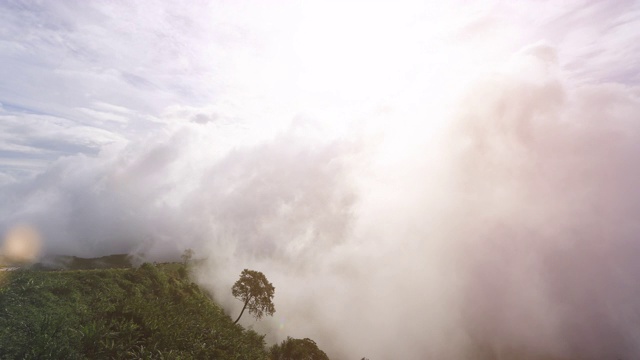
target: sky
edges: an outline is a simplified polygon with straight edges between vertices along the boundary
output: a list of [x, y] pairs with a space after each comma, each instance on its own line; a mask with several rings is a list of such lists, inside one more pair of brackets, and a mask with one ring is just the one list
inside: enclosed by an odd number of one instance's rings
[[244, 267], [263, 271], [276, 287], [276, 315], [256, 323], [248, 317], [241, 322], [267, 334], [270, 343], [290, 336], [313, 338], [332, 358], [466, 359], [484, 351], [497, 356], [519, 351], [591, 359], [640, 357], [640, 293], [638, 264], [640, 145], [640, 4], [635, 1], [187, 1], [65, 1], [3, 1], [0, 6], [0, 230], [8, 240], [25, 231], [40, 240], [39, 254], [101, 255], [128, 253], [150, 260], [173, 258], [189, 247], [207, 261], [195, 276], [232, 315], [241, 307], [228, 290]]

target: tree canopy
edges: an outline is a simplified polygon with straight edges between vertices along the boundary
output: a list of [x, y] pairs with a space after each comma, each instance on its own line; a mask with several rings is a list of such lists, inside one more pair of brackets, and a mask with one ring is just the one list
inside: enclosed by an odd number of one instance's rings
[[264, 274], [258, 271], [245, 269], [241, 272], [240, 277], [232, 287], [232, 292], [233, 296], [244, 302], [243, 308], [235, 323], [237, 323], [246, 309], [257, 319], [261, 319], [265, 315], [273, 315], [275, 308], [272, 302], [274, 295], [275, 288], [267, 279]]
[[194, 254], [194, 251], [190, 248], [186, 248], [181, 256], [181, 257], [185, 266], [190, 262]]
[[308, 338], [298, 339], [287, 337], [287, 339], [278, 344], [273, 345], [270, 349], [270, 355], [272, 360], [329, 360], [329, 359], [325, 352], [318, 348], [317, 344], [312, 340]]

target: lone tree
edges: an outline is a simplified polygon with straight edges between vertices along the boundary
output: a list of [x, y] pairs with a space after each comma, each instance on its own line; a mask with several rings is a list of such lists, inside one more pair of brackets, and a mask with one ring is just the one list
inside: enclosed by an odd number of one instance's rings
[[185, 266], [189, 263], [193, 256], [194, 252], [191, 248], [187, 248], [183, 253], [181, 256], [183, 263]]
[[264, 274], [258, 271], [244, 269], [240, 275], [239, 280], [233, 285], [232, 290], [233, 296], [244, 302], [244, 306], [240, 314], [233, 324], [237, 323], [243, 314], [247, 307], [250, 313], [257, 319], [261, 318], [265, 315], [273, 315], [275, 309], [272, 300], [274, 296], [275, 287], [266, 279]]

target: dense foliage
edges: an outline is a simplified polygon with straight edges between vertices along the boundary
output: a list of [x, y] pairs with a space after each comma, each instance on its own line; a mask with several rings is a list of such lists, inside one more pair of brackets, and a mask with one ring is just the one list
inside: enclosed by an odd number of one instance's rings
[[136, 269], [120, 269], [73, 271], [16, 271], [4, 274], [0, 294], [0, 358], [5, 359], [268, 359], [263, 336], [234, 324], [197, 286], [186, 279], [184, 269], [178, 264], [159, 266], [145, 264]]
[[322, 350], [320, 350], [314, 341], [308, 338], [300, 339], [296, 339], [290, 337], [278, 344], [273, 345], [270, 349], [270, 356], [272, 360], [330, 360]]
[[126, 254], [115, 254], [96, 258], [84, 258], [73, 256], [50, 256], [43, 259], [38, 263], [31, 266], [32, 269], [37, 270], [76, 270], [99, 269], [128, 268], [132, 268], [132, 258]]
[[247, 307], [249, 311], [257, 320], [261, 318], [265, 315], [273, 315], [275, 308], [272, 300], [274, 296], [275, 287], [268, 281], [265, 275], [261, 272], [253, 270], [244, 269], [241, 273], [240, 277], [232, 287], [232, 295], [244, 302], [243, 308], [235, 323], [237, 323]]

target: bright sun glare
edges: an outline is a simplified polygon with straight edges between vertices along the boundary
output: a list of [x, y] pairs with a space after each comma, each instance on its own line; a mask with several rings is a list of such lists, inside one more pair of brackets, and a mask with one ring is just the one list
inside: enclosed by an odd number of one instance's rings
[[[272, 81], [265, 81], [260, 92], [268, 104], [279, 103], [293, 114], [304, 113], [322, 121], [323, 126], [339, 132], [359, 123], [374, 132], [390, 132], [388, 120], [393, 117], [394, 124], [410, 128], [410, 134], [425, 134], [440, 126], [446, 111], [477, 74], [489, 68], [503, 46], [484, 38], [465, 39], [465, 28], [472, 25], [473, 10], [464, 10], [436, 2], [427, 4], [420, 2], [384, 3], [322, 2], [293, 9], [293, 15], [282, 11], [281, 22], [293, 21], [293, 32], [285, 33], [278, 31], [263, 35], [267, 43], [268, 54], [252, 65], [256, 67], [242, 73], [261, 74]], [[246, 81], [256, 92], [257, 81]]]

